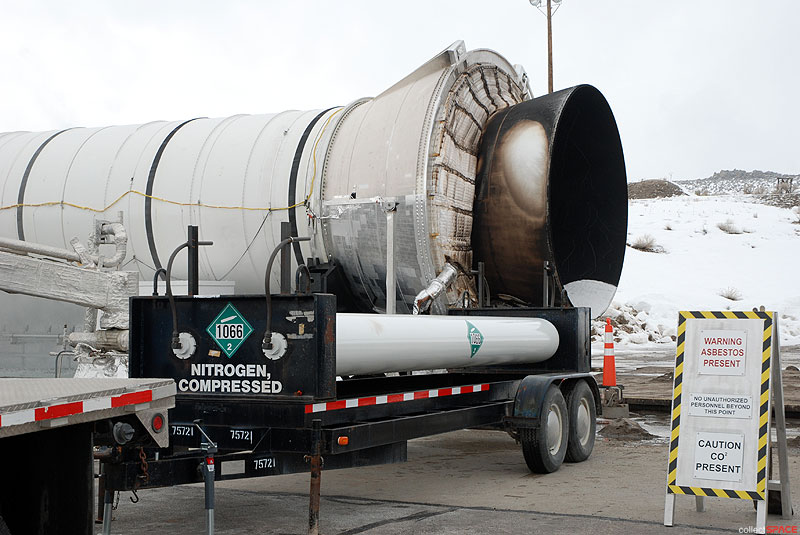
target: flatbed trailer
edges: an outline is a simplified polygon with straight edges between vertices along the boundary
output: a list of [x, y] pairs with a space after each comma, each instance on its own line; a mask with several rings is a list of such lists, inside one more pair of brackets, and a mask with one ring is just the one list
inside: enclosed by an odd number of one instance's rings
[[175, 384], [171, 379], [23, 379], [2, 378], [0, 382], [0, 457], [4, 459], [0, 489], [0, 533], [14, 535], [28, 533], [67, 534], [91, 534], [94, 530], [93, 506], [94, 486], [93, 446], [100, 444], [113, 446], [120, 454], [146, 444], [168, 445], [168, 410], [174, 406]]

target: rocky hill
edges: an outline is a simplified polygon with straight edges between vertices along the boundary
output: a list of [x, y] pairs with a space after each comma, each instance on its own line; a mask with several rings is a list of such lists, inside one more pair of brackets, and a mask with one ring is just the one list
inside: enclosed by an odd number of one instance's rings
[[735, 193], [756, 194], [769, 194], [776, 193], [779, 178], [792, 178], [794, 191], [800, 189], [800, 175], [790, 175], [778, 173], [771, 171], [762, 171], [758, 170], [748, 171], [735, 169], [718, 171], [709, 177], [700, 179], [677, 181], [675, 182], [686, 190], [701, 195], [715, 195]]

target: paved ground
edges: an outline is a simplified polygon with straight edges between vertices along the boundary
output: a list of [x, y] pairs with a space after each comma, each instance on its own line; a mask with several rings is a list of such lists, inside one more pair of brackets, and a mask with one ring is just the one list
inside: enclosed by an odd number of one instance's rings
[[[322, 472], [321, 532], [327, 534], [402, 534], [512, 533], [527, 532], [588, 534], [633, 533], [662, 534], [743, 533], [756, 523], [752, 502], [726, 499], [709, 499], [704, 513], [695, 512], [694, 498], [678, 496], [675, 528], [663, 527], [664, 493], [666, 479], [668, 414], [664, 412], [642, 415], [636, 419], [660, 438], [645, 440], [599, 438], [592, 457], [584, 463], [563, 465], [558, 472], [544, 476], [529, 473], [519, 448], [509, 436], [500, 432], [468, 430], [410, 441], [407, 463], [356, 469]], [[306, 532], [309, 476], [293, 475], [217, 483], [216, 533], [222, 534], [301, 534]], [[141, 492], [139, 504], [130, 503], [130, 493], [123, 494], [114, 515], [113, 534], [163, 533], [204, 533], [203, 487], [197, 485]], [[622, 354], [616, 359], [620, 383], [626, 384], [625, 396], [660, 401], [668, 408], [672, 384], [670, 376], [675, 350], [658, 352]], [[783, 375], [787, 405], [800, 408], [800, 373], [790, 370]], [[794, 503], [800, 503], [800, 450], [790, 448], [790, 470]], [[788, 520], [769, 515], [768, 526], [798, 526], [800, 515]], [[783, 366], [800, 364], [798, 347], [784, 353]], [[789, 420], [789, 437], [800, 435], [799, 420]]]
[[[323, 472], [321, 518], [323, 534], [476, 533], [619, 533], [739, 533], [756, 522], [751, 502], [723, 499], [708, 500], [706, 513], [695, 512], [693, 497], [678, 497], [675, 528], [662, 526], [667, 458], [667, 440], [634, 441], [599, 438], [593, 456], [584, 463], [563, 465], [558, 472], [544, 476], [529, 474], [518, 446], [504, 432], [467, 430], [409, 442], [409, 461], [403, 464]], [[306, 531], [309, 477], [300, 474], [217, 483], [216, 533], [225, 534], [261, 533], [274, 534], [300, 534]], [[202, 533], [204, 528], [203, 489], [198, 485], [140, 492], [140, 503], [132, 504], [125, 492], [114, 515], [113, 532], [120, 534], [159, 533]], [[800, 461], [797, 450], [791, 450], [790, 464], [794, 501], [800, 497]], [[768, 525], [797, 525], [798, 516], [789, 521], [770, 515]]]

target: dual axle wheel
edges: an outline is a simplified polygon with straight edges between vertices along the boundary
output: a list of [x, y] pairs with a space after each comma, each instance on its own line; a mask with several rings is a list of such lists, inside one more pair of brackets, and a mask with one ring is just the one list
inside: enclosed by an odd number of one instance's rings
[[541, 409], [540, 423], [537, 428], [524, 428], [520, 430], [520, 437], [524, 459], [531, 471], [537, 473], [550, 473], [556, 471], [564, 461], [571, 462], [582, 462], [590, 456], [594, 446], [596, 425], [596, 410], [594, 397], [590, 388], [584, 380], [579, 380], [567, 394], [566, 399], [557, 385], [551, 385], [545, 394]]

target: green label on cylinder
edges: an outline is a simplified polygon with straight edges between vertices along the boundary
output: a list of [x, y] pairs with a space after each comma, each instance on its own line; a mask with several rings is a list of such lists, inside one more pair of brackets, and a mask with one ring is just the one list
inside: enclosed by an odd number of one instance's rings
[[471, 322], [467, 321], [466, 322], [468, 330], [468, 340], [470, 344], [471, 352], [470, 358], [474, 357], [481, 347], [484, 340], [482, 333]]

